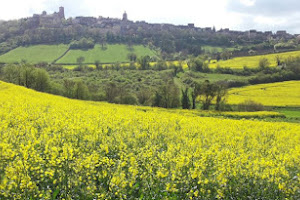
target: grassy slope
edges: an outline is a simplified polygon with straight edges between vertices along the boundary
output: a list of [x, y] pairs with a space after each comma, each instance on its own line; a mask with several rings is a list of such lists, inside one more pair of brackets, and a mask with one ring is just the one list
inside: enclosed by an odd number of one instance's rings
[[280, 108], [276, 109], [276, 113], [277, 112], [284, 114], [286, 117], [291, 118], [296, 118], [300, 120], [300, 108]]
[[[119, 44], [117, 45], [107, 45], [107, 49], [103, 50], [100, 45], [96, 45], [94, 49], [86, 50], [71, 50], [61, 59], [56, 63], [61, 64], [76, 64], [77, 62], [77, 58], [81, 56], [85, 58], [84, 64], [85, 63], [94, 63], [98, 60], [102, 63], [126, 62], [130, 61], [127, 57], [130, 52], [127, 48], [127, 47], [128, 46]], [[152, 56], [156, 56], [155, 51], [153, 51], [148, 48], [146, 48], [142, 46], [134, 46], [133, 49], [133, 53], [137, 54], [138, 57], [147, 55]]]
[[238, 48], [230, 48], [224, 47], [212, 46], [204, 45], [206, 46], [201, 46], [202, 50], [205, 50], [203, 51], [211, 53], [216, 52], [220, 53], [224, 51], [224, 49], [229, 51], [233, 51], [237, 49]]
[[257, 102], [261, 103], [266, 106], [272, 106], [283, 107], [287, 106], [294, 107], [300, 107], [300, 81], [288, 81], [286, 82], [275, 83], [267, 84], [262, 84], [240, 88], [230, 90], [228, 99], [228, 103], [233, 104], [238, 104], [246, 100], [253, 100]]
[[21, 62], [22, 60], [26, 60], [29, 64], [30, 63], [48, 62], [48, 63], [52, 62], [64, 53], [68, 49], [68, 45], [64, 45], [60, 44], [62, 45], [39, 45], [27, 47], [19, 47], [1, 56], [0, 57], [0, 62], [6, 63], [10, 63]]
[[273, 54], [254, 56], [243, 57], [239, 57], [224, 61], [220, 61], [215, 63], [211, 63], [208, 67], [215, 68], [219, 65], [221, 67], [228, 67], [232, 68], [241, 69], [245, 66], [252, 68], [258, 67], [259, 63], [259, 60], [262, 58], [266, 58], [269, 60], [270, 64], [270, 66], [274, 67], [277, 65], [276, 62], [276, 58], [278, 55], [281, 59], [285, 59], [289, 57], [293, 57], [300, 56], [300, 51], [293, 51], [295, 52], [290, 52]]

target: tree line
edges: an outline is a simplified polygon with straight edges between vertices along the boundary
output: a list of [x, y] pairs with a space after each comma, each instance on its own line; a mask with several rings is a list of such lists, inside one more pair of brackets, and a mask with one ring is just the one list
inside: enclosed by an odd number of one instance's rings
[[196, 109], [196, 101], [198, 98], [202, 105], [202, 109], [207, 110], [215, 99], [216, 104], [216, 110], [220, 110], [222, 105], [224, 102], [227, 91], [225, 84], [219, 83], [210, 83], [208, 80], [203, 83], [198, 83], [194, 82], [190, 86], [180, 89], [172, 76], [167, 76], [158, 87], [142, 87], [134, 93], [125, 85], [110, 81], [106, 83], [102, 88], [102, 93], [93, 93], [86, 83], [80, 79], [68, 78], [63, 79], [62, 84], [56, 83], [51, 80], [48, 72], [42, 68], [38, 68], [26, 63], [7, 65], [1, 69], [1, 76], [2, 80], [39, 91], [60, 95], [70, 98], [86, 100], [105, 101], [112, 103], [126, 104], [143, 105], [168, 108], [177, 108], [181, 107], [185, 109]]

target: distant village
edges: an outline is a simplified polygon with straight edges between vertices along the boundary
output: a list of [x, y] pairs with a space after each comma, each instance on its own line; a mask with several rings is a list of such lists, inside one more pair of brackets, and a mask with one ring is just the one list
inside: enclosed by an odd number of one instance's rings
[[271, 31], [266, 31], [264, 32], [255, 30], [243, 31], [234, 31], [227, 28], [218, 30], [218, 32], [214, 27], [210, 27], [200, 28], [195, 26], [193, 22], [186, 25], [160, 24], [156, 23], [148, 23], [144, 21], [138, 21], [134, 22], [129, 20], [126, 11], [123, 15], [122, 19], [112, 18], [99, 16], [98, 18], [92, 17], [85, 17], [81, 16], [73, 18], [66, 19], [65, 16], [64, 7], [60, 7], [58, 12], [51, 14], [47, 14], [47, 12], [43, 10], [42, 14], [35, 14], [31, 17], [25, 19], [26, 23], [32, 28], [41, 27], [50, 27], [57, 28], [70, 25], [78, 24], [86, 26], [108, 29], [114, 32], [125, 32], [129, 30], [137, 30], [138, 28], [142, 28], [145, 30], [150, 29], [159, 31], [160, 30], [172, 30], [177, 28], [209, 33], [217, 33], [227, 35], [231, 35], [235, 37], [241, 36], [244, 37], [260, 37], [278, 39], [282, 38], [287, 39], [291, 39], [298, 35], [293, 35], [288, 33], [284, 30], [280, 30], [275, 33]]

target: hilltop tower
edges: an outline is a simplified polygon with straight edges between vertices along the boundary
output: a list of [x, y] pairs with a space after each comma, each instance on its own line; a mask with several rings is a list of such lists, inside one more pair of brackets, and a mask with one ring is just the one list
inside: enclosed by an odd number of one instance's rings
[[125, 21], [128, 21], [128, 17], [126, 11], [125, 11], [123, 15], [123, 19], [121, 20]]
[[59, 7], [59, 13], [58, 11], [59, 17], [64, 19], [65, 17], [64, 11], [64, 7]]

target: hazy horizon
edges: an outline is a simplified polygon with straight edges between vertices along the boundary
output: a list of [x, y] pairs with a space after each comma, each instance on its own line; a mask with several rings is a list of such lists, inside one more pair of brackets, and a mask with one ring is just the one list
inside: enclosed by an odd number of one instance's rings
[[285, 30], [291, 34], [300, 33], [300, 13], [297, 9], [300, 5], [300, 1], [292, 0], [287, 0], [283, 2], [279, 0], [224, 0], [198, 1], [188, 0], [183, 3], [175, 2], [168, 0], [162, 1], [154, 0], [151, 2], [140, 3], [142, 2], [135, 0], [122, 1], [118, 0], [105, 1], [89, 0], [24, 0], [11, 0], [8, 2], [2, 2], [0, 9], [0, 20], [11, 20], [29, 17], [35, 14], [40, 14], [44, 10], [49, 14], [58, 11], [59, 6], [64, 6], [65, 10], [66, 18], [80, 16], [91, 16], [96, 17], [101, 16], [115, 18], [121, 18], [124, 11], [127, 12], [129, 20], [136, 21], [145, 21], [151, 23], [168, 23], [178, 25], [185, 25], [189, 23], [193, 23], [198, 27], [211, 27], [215, 26], [217, 30], [224, 28], [243, 31], [254, 29], [261, 31], [270, 31]]

